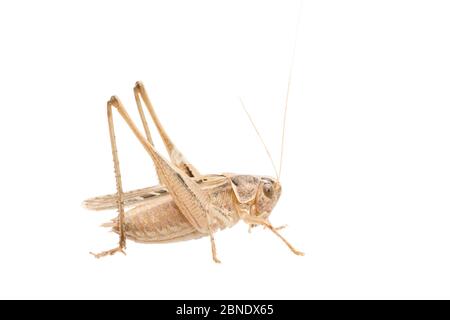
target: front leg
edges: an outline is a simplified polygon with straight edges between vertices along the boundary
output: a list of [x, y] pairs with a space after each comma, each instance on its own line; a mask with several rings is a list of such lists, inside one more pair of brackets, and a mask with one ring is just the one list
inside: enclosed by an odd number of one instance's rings
[[287, 224], [286, 224], [276, 227], [273, 228], [278, 231], [286, 228], [287, 226]]
[[[304, 256], [304, 253], [296, 249], [280, 234], [276, 231], [280, 228], [275, 228], [270, 222], [264, 219], [248, 215], [244, 215], [242, 218], [246, 223], [250, 225], [254, 224], [261, 225], [269, 229], [270, 230], [282, 240], [289, 248], [293, 253], [297, 255]], [[284, 227], [283, 225], [281, 228]]]

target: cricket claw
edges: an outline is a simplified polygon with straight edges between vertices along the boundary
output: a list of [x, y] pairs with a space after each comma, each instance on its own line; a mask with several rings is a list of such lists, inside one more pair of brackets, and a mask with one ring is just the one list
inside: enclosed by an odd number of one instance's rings
[[120, 247], [116, 247], [116, 248], [109, 250], [96, 254], [92, 252], [90, 252], [94, 257], [98, 259], [103, 257], [111, 255], [111, 256], [115, 254], [116, 253], [120, 252], [126, 255], [124, 248]]

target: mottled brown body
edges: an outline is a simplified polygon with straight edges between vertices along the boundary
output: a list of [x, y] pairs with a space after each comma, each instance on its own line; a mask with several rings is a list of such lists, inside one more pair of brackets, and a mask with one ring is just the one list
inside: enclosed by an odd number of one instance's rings
[[[202, 233], [194, 228], [180, 211], [169, 193], [162, 187], [157, 187], [138, 190], [127, 193], [135, 196], [127, 198], [127, 203], [131, 206], [142, 201], [141, 205], [136, 205], [125, 213], [124, 228], [126, 237], [136, 242], [145, 243], [164, 243], [195, 239], [208, 236], [208, 233]], [[213, 231], [221, 230], [235, 225], [240, 219], [239, 215], [236, 211], [236, 200], [231, 185], [230, 180], [224, 176], [218, 175], [211, 175], [199, 180], [202, 189], [210, 194], [212, 204], [220, 209], [215, 211], [216, 215], [213, 217], [212, 226]], [[111, 201], [113, 206], [115, 197], [112, 195], [85, 200], [85, 207], [96, 210], [108, 209]], [[112, 227], [114, 232], [118, 232], [117, 219], [103, 226]]]

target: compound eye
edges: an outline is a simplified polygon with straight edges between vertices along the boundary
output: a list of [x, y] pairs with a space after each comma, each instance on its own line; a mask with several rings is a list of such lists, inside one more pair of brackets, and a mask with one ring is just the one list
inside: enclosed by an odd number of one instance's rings
[[266, 197], [271, 198], [272, 198], [274, 191], [272, 184], [267, 183], [263, 185], [263, 192]]

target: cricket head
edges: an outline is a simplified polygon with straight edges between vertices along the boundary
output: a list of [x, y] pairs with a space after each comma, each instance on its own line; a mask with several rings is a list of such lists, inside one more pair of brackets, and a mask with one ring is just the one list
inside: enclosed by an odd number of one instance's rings
[[248, 205], [250, 215], [262, 218], [267, 219], [276, 205], [281, 194], [281, 184], [274, 178], [263, 176], [264, 177], [245, 175], [236, 175], [231, 178], [231, 182], [234, 193], [239, 203]]
[[273, 209], [277, 203], [281, 194], [282, 189], [280, 183], [276, 180], [272, 178], [268, 177], [262, 177], [260, 181], [254, 204], [254, 212], [250, 213], [263, 218], [268, 218]]

